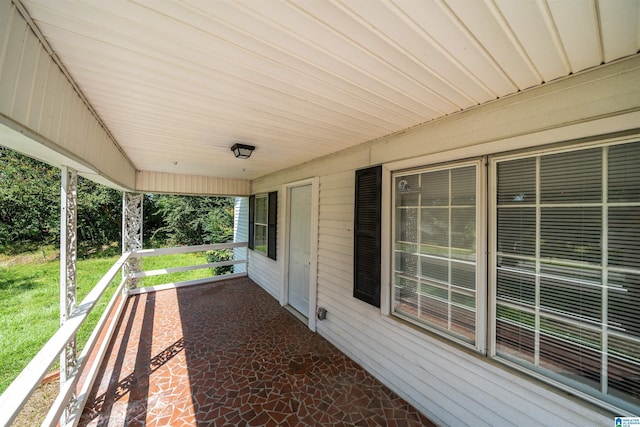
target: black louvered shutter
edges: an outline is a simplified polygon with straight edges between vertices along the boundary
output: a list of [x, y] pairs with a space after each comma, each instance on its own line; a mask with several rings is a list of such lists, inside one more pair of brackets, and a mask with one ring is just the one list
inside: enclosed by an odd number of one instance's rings
[[270, 192], [268, 195], [268, 230], [267, 245], [268, 243], [267, 253], [268, 257], [276, 261], [277, 245], [277, 192]]
[[255, 223], [255, 196], [253, 195], [249, 197], [249, 215], [248, 213], [249, 218], [248, 241], [248, 245], [249, 249], [253, 250], [255, 245], [254, 243]]
[[382, 170], [381, 165], [356, 171], [355, 188], [354, 250], [354, 297], [380, 308], [381, 272], [381, 188]]

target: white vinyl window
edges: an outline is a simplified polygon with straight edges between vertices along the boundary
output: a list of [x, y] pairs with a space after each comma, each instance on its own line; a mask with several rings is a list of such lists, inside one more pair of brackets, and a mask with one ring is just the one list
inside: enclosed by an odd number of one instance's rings
[[616, 406], [636, 413], [640, 407], [640, 142], [629, 143], [499, 158], [493, 161], [495, 191], [493, 267], [495, 323], [493, 333], [494, 353], [499, 357]]
[[267, 255], [268, 231], [268, 195], [266, 194], [255, 196], [255, 218], [254, 229], [255, 235], [254, 246], [255, 250], [259, 251]]
[[452, 166], [428, 168], [416, 171], [398, 172], [393, 175], [394, 220], [393, 293], [392, 311], [395, 315], [474, 347], [477, 343], [479, 297], [477, 291], [479, 270], [477, 244], [479, 217], [479, 178], [480, 161]]

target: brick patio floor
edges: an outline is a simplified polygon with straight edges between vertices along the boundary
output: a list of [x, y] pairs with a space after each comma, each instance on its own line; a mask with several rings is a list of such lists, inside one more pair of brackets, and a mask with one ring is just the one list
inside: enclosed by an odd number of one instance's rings
[[241, 278], [212, 284], [144, 294], [131, 297], [88, 400], [79, 425], [91, 426], [416, 426], [433, 424], [320, 336], [313, 333], [249, 278]]

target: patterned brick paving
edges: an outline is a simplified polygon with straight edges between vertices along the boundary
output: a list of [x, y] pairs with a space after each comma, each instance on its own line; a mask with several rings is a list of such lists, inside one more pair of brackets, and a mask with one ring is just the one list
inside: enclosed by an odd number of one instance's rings
[[427, 419], [318, 335], [311, 332], [250, 279], [244, 278], [213, 284], [132, 296], [87, 403], [80, 425], [93, 426], [408, 426], [433, 425]]

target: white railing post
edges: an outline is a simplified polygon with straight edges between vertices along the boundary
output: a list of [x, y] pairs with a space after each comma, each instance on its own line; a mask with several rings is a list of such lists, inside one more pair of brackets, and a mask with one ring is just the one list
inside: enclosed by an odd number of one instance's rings
[[[60, 264], [60, 326], [64, 325], [76, 308], [76, 272], [77, 250], [77, 172], [63, 165], [61, 172], [61, 181]], [[73, 376], [77, 364], [76, 345], [76, 338], [75, 333], [64, 348], [60, 356], [60, 386], [62, 391], [67, 380]], [[63, 414], [60, 425], [64, 425], [69, 414], [73, 411], [77, 396], [73, 393]]]
[[123, 269], [123, 278], [128, 282], [124, 289], [133, 289], [137, 287], [138, 279], [132, 276], [142, 270], [142, 260], [134, 254], [135, 252], [141, 250], [143, 246], [143, 194], [137, 193], [123, 192], [123, 204], [122, 213], [123, 217], [122, 224], [122, 253], [132, 252], [134, 255], [129, 258]]

